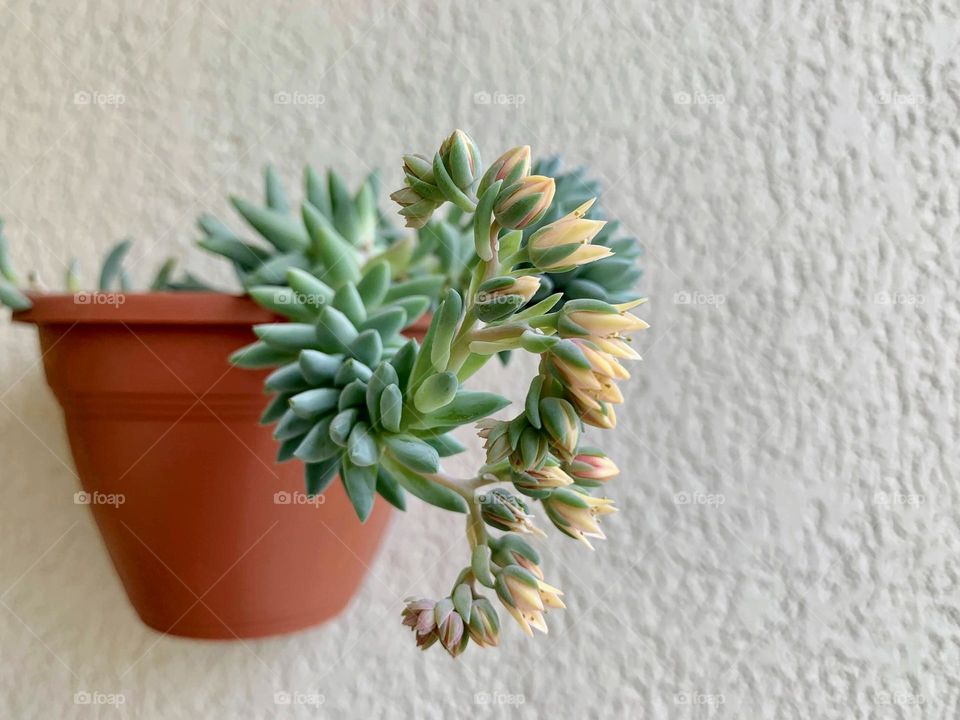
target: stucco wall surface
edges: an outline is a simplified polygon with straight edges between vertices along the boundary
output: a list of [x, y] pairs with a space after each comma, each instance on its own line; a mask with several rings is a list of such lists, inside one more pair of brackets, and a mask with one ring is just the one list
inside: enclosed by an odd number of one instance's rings
[[[12, 718], [510, 717], [633, 718], [954, 718], [960, 714], [960, 544], [958, 472], [960, 313], [958, 294], [960, 11], [950, 2], [675, 1], [665, 2], [226, 2], [222, 0], [128, 3], [6, 0], [0, 16], [0, 209], [20, 263], [54, 285], [69, 254], [92, 260], [120, 237], [134, 236], [141, 268], [173, 253], [217, 280], [225, 271], [193, 248], [193, 218], [202, 211], [229, 216], [226, 194], [259, 194], [260, 168], [271, 161], [292, 184], [306, 161], [339, 167], [353, 183], [379, 164], [387, 189], [400, 185], [399, 153], [429, 150], [458, 125], [471, 132], [488, 156], [520, 142], [589, 166], [606, 186], [605, 205], [644, 243], [649, 330], [638, 341], [646, 360], [628, 384], [619, 428], [603, 441], [625, 472], [611, 489], [621, 506], [596, 554], [557, 537], [543, 547], [548, 575], [565, 589], [569, 610], [551, 615], [551, 634], [529, 641], [508, 624], [500, 649], [470, 652], [454, 663], [441, 652], [418, 653], [398, 618], [403, 596], [444, 593], [462, 560], [461, 519], [419, 505], [400, 518], [357, 600], [339, 621], [288, 638], [210, 645], [157, 637], [138, 623], [110, 566], [87, 508], [72, 503], [76, 483], [58, 408], [43, 381], [32, 329], [0, 324], [0, 715]], [[480, 378], [520, 399], [532, 366], [511, 374], [489, 367]], [[81, 691], [123, 694], [123, 707], [74, 704]], [[277, 693], [321, 694], [323, 705], [277, 705]], [[455, 470], [467, 471], [480, 457], [477, 444]]]

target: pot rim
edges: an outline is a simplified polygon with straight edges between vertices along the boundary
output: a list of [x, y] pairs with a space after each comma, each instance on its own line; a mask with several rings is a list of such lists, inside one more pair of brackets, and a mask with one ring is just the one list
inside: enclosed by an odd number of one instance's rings
[[37, 325], [82, 324], [220, 325], [249, 325], [278, 321], [276, 314], [257, 305], [247, 296], [218, 292], [171, 291], [139, 292], [105, 291], [87, 291], [75, 293], [47, 293], [31, 292], [25, 293], [33, 303], [33, 308], [13, 313], [13, 321]]

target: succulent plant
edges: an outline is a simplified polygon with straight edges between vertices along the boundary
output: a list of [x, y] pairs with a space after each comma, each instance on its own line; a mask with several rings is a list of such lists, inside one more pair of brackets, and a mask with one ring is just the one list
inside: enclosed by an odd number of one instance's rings
[[[409, 479], [380, 462], [386, 446], [423, 473], [437, 468], [438, 458], [463, 449], [437, 425], [426, 426], [413, 423], [401, 388], [407, 388], [417, 354], [416, 341], [405, 340], [400, 333], [430, 308], [432, 285], [418, 279], [393, 284], [388, 263], [381, 259], [368, 267], [357, 281], [347, 280], [335, 288], [297, 267], [288, 271], [288, 285], [250, 287], [251, 297], [261, 305], [285, 316], [290, 321], [255, 326], [258, 341], [235, 352], [231, 359], [237, 365], [250, 368], [279, 367], [266, 379], [266, 389], [275, 395], [263, 414], [262, 423], [275, 425], [274, 435], [280, 443], [278, 462], [296, 458], [304, 462], [307, 490], [311, 494], [321, 493], [339, 474], [360, 519], [368, 518], [376, 492], [395, 505], [404, 508], [404, 488], [442, 506], [454, 508], [464, 506], [461, 499], [418, 478]], [[483, 399], [473, 395], [460, 397], [456, 406]]]
[[348, 282], [357, 283], [366, 269], [381, 261], [386, 262], [391, 280], [421, 279], [424, 293], [434, 302], [448, 279], [435, 271], [442, 266], [433, 250], [443, 241], [439, 236], [433, 244], [418, 244], [416, 236], [399, 233], [377, 208], [378, 182], [376, 174], [369, 175], [356, 193], [351, 192], [341, 177], [332, 170], [324, 178], [309, 166], [305, 170], [304, 199], [298, 211], [294, 210], [276, 172], [269, 166], [265, 172], [265, 204], [261, 206], [235, 196], [231, 197], [231, 204], [264, 243], [245, 240], [214, 216], [202, 215], [197, 222], [205, 236], [197, 242], [202, 248], [231, 261], [243, 289], [265, 285], [285, 285], [290, 269], [308, 272], [331, 287], [338, 288]]
[[[438, 643], [456, 657], [472, 643], [484, 647], [499, 643], [499, 617], [483, 590], [490, 589], [525, 632], [546, 631], [545, 611], [564, 607], [559, 590], [545, 582], [538, 555], [522, 535], [542, 535], [532, 512], [537, 503], [561, 533], [587, 543], [603, 535], [597, 519], [615, 511], [612, 500], [592, 494], [619, 471], [601, 451], [584, 445], [585, 425], [603, 429], [615, 426], [614, 405], [624, 400], [615, 382], [629, 376], [619, 361], [638, 358], [625, 335], [647, 325], [629, 312], [640, 300], [614, 304], [594, 297], [566, 297], [558, 291], [536, 302], [536, 296], [553, 275], [579, 272], [609, 260], [615, 248], [592, 243], [605, 230], [605, 221], [586, 217], [590, 198], [557, 215], [555, 179], [532, 174], [528, 147], [508, 151], [483, 172], [473, 139], [458, 129], [432, 155], [405, 155], [405, 187], [392, 195], [408, 225], [419, 230], [419, 245], [430, 245], [430, 234], [447, 233], [459, 258], [438, 274], [445, 287], [422, 343], [401, 339], [400, 332], [431, 304], [425, 276], [394, 283], [395, 268], [381, 258], [358, 275], [334, 273], [326, 265], [287, 269], [286, 283], [248, 289], [254, 300], [291, 320], [256, 328], [260, 341], [235, 353], [233, 361], [248, 367], [277, 367], [265, 383], [274, 396], [262, 419], [275, 425], [280, 461], [296, 457], [305, 462], [308, 493], [320, 493], [339, 475], [360, 519], [369, 517], [377, 492], [397, 507], [405, 508], [405, 492], [446, 510], [466, 514], [471, 557], [444, 599], [411, 599], [402, 614], [422, 649]], [[494, 355], [515, 349], [536, 354], [540, 361], [522, 410], [510, 420], [492, 418], [510, 403], [497, 393], [465, 389], [467, 380]], [[485, 441], [486, 461], [471, 478], [453, 478], [443, 471], [440, 460], [463, 449], [450, 432], [476, 422]], [[329, 226], [306, 215], [310, 238], [320, 255], [330, 237]]]
[[[10, 260], [8, 244], [4, 231], [4, 223], [0, 218], [0, 305], [5, 305], [15, 311], [27, 310], [32, 307], [32, 302], [24, 292], [23, 288]], [[132, 240], [124, 240], [111, 247], [105, 256], [101, 266], [97, 287], [99, 291], [106, 292], [114, 291], [127, 292], [133, 289], [132, 279], [122, 263], [132, 246]], [[157, 270], [148, 288], [152, 291], [211, 290], [208, 286], [187, 271], [179, 281], [173, 278], [175, 260], [169, 259]], [[76, 259], [71, 259], [64, 273], [63, 290], [69, 293], [85, 293], [80, 278], [79, 265]], [[30, 285], [34, 287], [37, 283], [36, 277], [31, 277]]]

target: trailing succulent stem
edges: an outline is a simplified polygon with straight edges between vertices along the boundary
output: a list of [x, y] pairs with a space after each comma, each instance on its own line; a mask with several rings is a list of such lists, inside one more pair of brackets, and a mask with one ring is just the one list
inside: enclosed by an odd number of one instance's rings
[[[254, 328], [260, 340], [234, 354], [234, 363], [250, 367], [277, 367], [265, 383], [274, 396], [262, 420], [275, 426], [280, 461], [297, 458], [305, 463], [308, 493], [322, 493], [338, 474], [360, 519], [369, 517], [376, 493], [403, 509], [407, 492], [438, 507], [465, 514], [471, 557], [446, 599], [410, 601], [402, 614], [422, 648], [438, 642], [454, 657], [470, 644], [497, 645], [500, 626], [496, 609], [483, 593], [489, 589], [526, 632], [546, 631], [545, 610], [564, 607], [558, 589], [544, 582], [538, 554], [523, 536], [543, 536], [530, 509], [537, 502], [560, 532], [586, 543], [603, 536], [597, 519], [614, 511], [612, 500], [592, 494], [619, 471], [602, 452], [580, 443], [585, 425], [608, 429], [615, 425], [614, 405], [623, 400], [615, 381], [629, 377], [619, 360], [637, 358], [625, 334], [647, 326], [629, 312], [639, 301], [612, 304], [603, 299], [551, 293], [538, 299], [550, 277], [597, 265], [615, 255], [611, 246], [591, 242], [604, 230], [605, 221], [587, 216], [594, 200], [586, 198], [549, 223], [541, 222], [554, 205], [558, 186], [552, 176], [531, 173], [530, 148], [518, 146], [499, 157], [484, 173], [473, 139], [458, 129], [431, 155], [404, 156], [405, 187], [392, 195], [408, 225], [420, 231], [417, 247], [430, 243], [428, 232], [456, 249], [433, 275], [384, 257], [400, 240], [366, 262], [359, 259], [365, 247], [379, 245], [375, 232], [365, 244], [348, 233], [353, 224], [333, 197], [356, 203], [329, 183], [330, 194], [302, 206], [303, 232], [296, 230], [278, 186], [268, 173], [267, 209], [234, 204], [283, 257], [297, 261], [258, 285], [269, 256], [250, 263], [242, 277], [252, 298], [289, 320]], [[539, 356], [540, 364], [522, 411], [511, 420], [492, 419], [510, 403], [498, 394], [466, 389], [463, 383], [496, 354], [519, 349]], [[476, 422], [486, 443], [487, 461], [472, 478], [452, 478], [441, 469], [441, 459], [463, 449], [450, 432]], [[422, 342], [403, 340], [401, 333], [430, 307], [435, 311]]]

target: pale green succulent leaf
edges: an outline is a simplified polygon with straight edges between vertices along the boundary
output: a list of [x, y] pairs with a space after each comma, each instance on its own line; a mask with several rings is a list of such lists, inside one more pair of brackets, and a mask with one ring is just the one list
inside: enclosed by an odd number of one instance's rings
[[318, 318], [315, 334], [320, 344], [319, 349], [329, 352], [347, 353], [350, 346], [359, 334], [356, 328], [343, 313], [328, 305], [323, 307]]
[[333, 416], [328, 415], [313, 425], [296, 450], [295, 456], [306, 463], [317, 463], [334, 458], [340, 455], [342, 448], [331, 439], [329, 431]]
[[436, 473], [439, 469], [439, 455], [433, 447], [412, 435], [391, 435], [384, 438], [386, 445], [396, 460], [415, 472], [428, 473]]
[[297, 392], [309, 389], [310, 385], [303, 376], [300, 371], [299, 364], [294, 361], [277, 369], [266, 378], [264, 386], [267, 391], [276, 392]]
[[416, 391], [414, 397], [414, 406], [422, 413], [430, 413], [441, 408], [452, 401], [459, 387], [459, 382], [455, 373], [447, 371], [428, 377]]
[[388, 456], [384, 456], [383, 463], [386, 469], [395, 480], [406, 490], [427, 503], [447, 510], [466, 514], [468, 510], [467, 504], [463, 497], [451, 490], [435, 483], [408, 469], [404, 466], [394, 461]]
[[132, 245], [132, 241], [128, 240], [124, 240], [112, 247], [106, 256], [102, 266], [98, 286], [101, 291], [106, 291], [112, 289], [115, 285], [119, 285], [122, 268], [123, 259], [130, 249]]
[[290, 207], [288, 198], [278, 175], [272, 166], [267, 166], [265, 170], [265, 199], [268, 207], [273, 210], [285, 214], [289, 213]]
[[255, 334], [265, 343], [273, 347], [283, 350], [319, 349], [315, 326], [308, 323], [290, 323], [273, 323], [256, 325], [253, 329]]
[[302, 351], [299, 355], [299, 366], [302, 374], [312, 385], [321, 386], [331, 383], [344, 362], [344, 355], [330, 354], [308, 349]]
[[435, 448], [441, 458], [448, 457], [458, 454], [465, 451], [466, 447], [460, 442], [449, 432], [444, 434], [436, 435], [430, 434], [422, 436], [421, 439]]
[[378, 469], [376, 488], [377, 492], [392, 505], [400, 510], [406, 511], [406, 504], [404, 490], [392, 475], [390, 475], [381, 465]]
[[342, 480], [348, 496], [361, 522], [366, 522], [373, 508], [376, 492], [377, 469], [372, 466], [359, 466], [352, 462], [349, 457], [344, 457], [341, 463], [341, 472]]
[[374, 465], [379, 461], [380, 449], [366, 422], [358, 422], [352, 430], [348, 439], [347, 449], [349, 458], [352, 463], [360, 467], [366, 467]]
[[318, 496], [331, 484], [336, 477], [340, 462], [339, 457], [334, 457], [320, 462], [306, 464], [305, 469], [306, 491], [309, 496]]
[[24, 311], [30, 309], [33, 305], [32, 301], [10, 282], [5, 279], [0, 279], [0, 302], [15, 311]]
[[356, 289], [364, 307], [370, 309], [378, 307], [383, 301], [389, 289], [391, 280], [390, 273], [390, 267], [386, 261], [378, 261], [366, 267]]
[[298, 416], [309, 419], [316, 419], [336, 408], [340, 394], [338, 390], [331, 388], [314, 388], [295, 394], [290, 400], [290, 408]]
[[289, 398], [292, 396], [288, 393], [281, 393], [272, 398], [264, 410], [259, 420], [259, 425], [269, 425], [276, 422], [286, 413], [289, 408]]
[[355, 326], [361, 325], [366, 319], [367, 314], [364, 302], [359, 293], [355, 285], [351, 283], [347, 283], [337, 290], [331, 303], [332, 306], [343, 313]]
[[293, 216], [268, 208], [259, 207], [239, 197], [232, 196], [230, 200], [234, 207], [254, 229], [282, 253], [305, 250], [309, 244], [309, 238], [302, 224]]
[[423, 416], [415, 418], [411, 425], [412, 427], [426, 429], [442, 427], [455, 427], [475, 422], [501, 410], [509, 404], [509, 400], [497, 394], [483, 391], [476, 391], [460, 390], [451, 402], [439, 410]]

